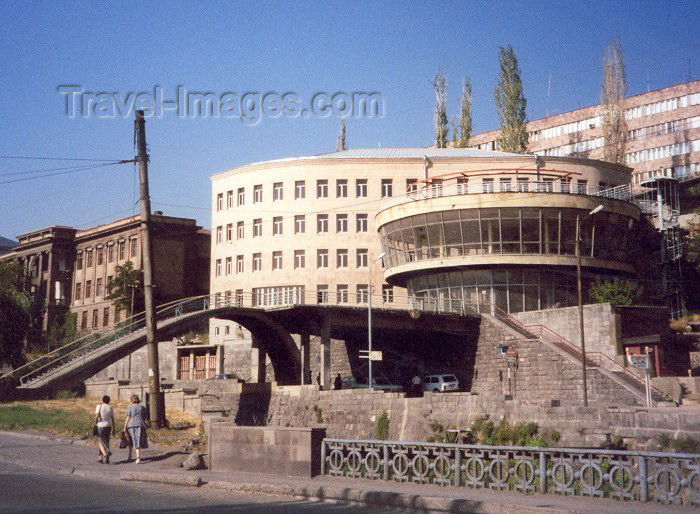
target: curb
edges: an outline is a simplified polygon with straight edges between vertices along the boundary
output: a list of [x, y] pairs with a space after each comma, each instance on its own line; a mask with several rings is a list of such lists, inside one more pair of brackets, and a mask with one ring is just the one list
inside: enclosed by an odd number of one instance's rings
[[140, 472], [121, 472], [119, 476], [120, 480], [127, 481], [133, 481], [157, 483], [172, 485], [188, 486], [193, 487], [199, 487], [202, 483], [201, 477], [197, 475], [191, 476], [183, 476], [164, 473]]

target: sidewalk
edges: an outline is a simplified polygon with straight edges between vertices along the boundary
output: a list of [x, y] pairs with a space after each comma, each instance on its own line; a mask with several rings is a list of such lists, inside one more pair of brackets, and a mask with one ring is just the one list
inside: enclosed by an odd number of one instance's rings
[[[301, 478], [244, 473], [221, 473], [205, 471], [186, 471], [180, 466], [189, 454], [170, 448], [160, 448], [154, 445], [142, 452], [142, 464], [126, 463], [127, 451], [113, 448], [112, 465], [97, 464], [98, 449], [81, 441], [36, 434], [0, 431], [0, 463], [5, 462], [80, 476], [91, 479], [125, 480], [157, 483], [200, 488], [203, 492], [210, 488], [235, 492], [291, 497], [308, 500], [320, 500], [432, 511], [500, 513], [516, 512], [520, 514], [537, 513], [626, 513], [633, 511], [637, 514], [675, 512], [688, 512], [691, 507], [661, 505], [656, 503], [622, 502], [614, 500], [567, 497], [551, 494], [529, 494], [403, 483], [329, 477]], [[113, 447], [119, 442], [115, 438]]]

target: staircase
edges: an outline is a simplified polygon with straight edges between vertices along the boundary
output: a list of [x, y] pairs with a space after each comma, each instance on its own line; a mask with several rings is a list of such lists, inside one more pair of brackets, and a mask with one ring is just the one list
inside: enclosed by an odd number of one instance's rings
[[[562, 336], [541, 325], [526, 325], [496, 306], [483, 299], [480, 303], [480, 312], [503, 325], [521, 337], [527, 339], [535, 339], [562, 356], [581, 364], [583, 359], [580, 348]], [[640, 370], [624, 367], [600, 352], [586, 352], [586, 368], [596, 370], [633, 394], [644, 404], [646, 400], [646, 388], [644, 376]], [[652, 398], [654, 402], [664, 401], [665, 397], [663, 392], [652, 386]]]

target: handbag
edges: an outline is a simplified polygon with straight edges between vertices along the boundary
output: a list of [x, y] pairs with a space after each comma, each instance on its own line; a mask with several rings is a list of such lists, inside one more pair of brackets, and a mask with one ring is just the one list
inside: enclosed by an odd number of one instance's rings
[[122, 449], [126, 448], [129, 446], [133, 446], [130, 435], [129, 435], [127, 431], [123, 431], [125, 432], [122, 432], [121, 439], [119, 444], [119, 448]]
[[98, 428], [96, 424], [93, 426], [93, 430], [92, 435], [94, 436], [98, 436]]

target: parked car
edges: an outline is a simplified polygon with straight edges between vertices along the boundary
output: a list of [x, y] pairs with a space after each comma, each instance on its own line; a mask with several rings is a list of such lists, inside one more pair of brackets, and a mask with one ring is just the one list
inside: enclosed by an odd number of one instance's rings
[[[380, 377], [372, 377], [372, 388], [376, 390], [389, 391], [394, 392], [398, 392], [403, 391], [403, 387], [399, 385], [392, 384], [386, 377], [378, 376]], [[367, 378], [361, 377], [354, 380], [350, 385], [351, 388], [368, 388]]]
[[459, 383], [457, 378], [452, 374], [437, 374], [435, 375], [428, 375], [423, 378], [423, 391], [434, 392], [438, 392], [457, 391], [459, 388]]

